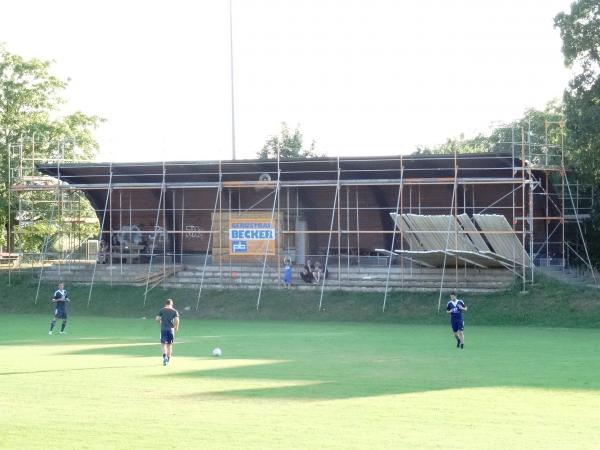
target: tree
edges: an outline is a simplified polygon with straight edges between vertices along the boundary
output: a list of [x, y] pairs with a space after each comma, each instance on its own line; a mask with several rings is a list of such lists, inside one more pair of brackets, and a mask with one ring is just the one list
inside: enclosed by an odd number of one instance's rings
[[562, 12], [555, 17], [555, 26], [559, 28], [563, 44], [562, 49], [566, 66], [577, 66], [578, 72], [570, 82], [564, 94], [565, 111], [571, 160], [580, 175], [587, 181], [596, 184], [600, 183], [600, 5], [597, 0], [579, 0], [571, 4], [570, 14]]
[[[561, 12], [554, 19], [555, 27], [559, 28], [563, 45], [562, 50], [565, 61], [565, 65], [570, 66], [576, 62], [581, 64], [581, 73], [574, 79], [575, 87], [590, 88], [594, 85], [598, 78], [600, 66], [600, 3], [596, 0], [577, 0], [571, 4], [570, 13]], [[581, 79], [579, 75], [587, 75]]]
[[[15, 211], [16, 204], [11, 205], [11, 218], [8, 214], [9, 190], [9, 149], [34, 137], [37, 143], [35, 150], [37, 156], [50, 155], [57, 148], [51, 144], [59, 141], [70, 143], [61, 147], [65, 158], [89, 159], [95, 156], [98, 146], [91, 132], [104, 120], [96, 116], [87, 115], [81, 112], [76, 112], [62, 116], [60, 108], [65, 102], [62, 96], [69, 83], [51, 74], [50, 70], [52, 62], [25, 58], [9, 52], [4, 45], [0, 43], [0, 223], [4, 232], [2, 237], [6, 239], [9, 221], [13, 227], [16, 223]], [[23, 157], [31, 157], [32, 146], [23, 145]], [[12, 158], [11, 163], [19, 162]]]
[[[507, 123], [495, 126], [489, 134], [479, 134], [472, 138], [465, 139], [463, 134], [457, 139], [449, 139], [443, 144], [432, 147], [418, 147], [414, 154], [451, 154], [455, 152], [460, 153], [501, 153], [510, 154], [514, 153], [516, 157], [521, 157], [522, 142], [527, 149], [531, 148], [538, 158], [543, 156], [544, 152], [548, 152], [548, 146], [561, 144], [560, 135], [561, 131], [558, 125], [562, 117], [562, 104], [550, 101], [543, 111], [531, 108], [526, 110], [522, 117]], [[526, 151], [526, 158], [530, 158], [530, 152]], [[545, 149], [544, 144], [549, 144]]]
[[445, 143], [432, 147], [426, 147], [419, 146], [413, 154], [426, 155], [433, 155], [452, 154], [456, 151], [458, 153], [480, 153], [490, 151], [492, 144], [489, 136], [479, 134], [473, 138], [467, 139], [466, 140], [462, 134], [458, 139], [452, 138], [448, 138]]
[[[575, 170], [579, 179], [592, 185], [594, 192], [599, 192], [600, 186], [600, 3], [596, 0], [578, 0], [571, 4], [569, 13], [561, 12], [554, 19], [555, 26], [559, 29], [563, 44], [562, 49], [565, 65], [569, 67], [575, 67], [577, 71], [564, 93], [564, 98], [569, 163], [571, 168]], [[592, 216], [591, 226], [586, 226], [586, 240], [588, 244], [592, 261], [596, 267], [600, 267], [600, 205], [596, 194]]]
[[313, 141], [308, 149], [303, 148], [303, 136], [298, 127], [292, 132], [284, 121], [281, 125], [281, 130], [280, 135], [270, 137], [265, 143], [262, 149], [257, 153], [257, 157], [261, 159], [276, 159], [278, 154], [283, 159], [315, 158], [321, 156], [315, 153], [315, 141]]

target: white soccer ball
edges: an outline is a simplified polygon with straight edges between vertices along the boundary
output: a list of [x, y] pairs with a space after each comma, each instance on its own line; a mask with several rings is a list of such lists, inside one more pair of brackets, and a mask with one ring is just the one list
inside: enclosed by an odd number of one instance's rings
[[212, 352], [212, 355], [216, 357], [220, 357], [222, 354], [222, 353], [221, 349], [217, 347], [218, 348], [214, 348]]

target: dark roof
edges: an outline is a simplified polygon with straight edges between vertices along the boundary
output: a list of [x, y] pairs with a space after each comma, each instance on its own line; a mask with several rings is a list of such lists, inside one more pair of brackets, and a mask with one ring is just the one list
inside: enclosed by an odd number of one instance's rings
[[[39, 164], [38, 169], [43, 173], [76, 185], [99, 184], [108, 184], [112, 170], [112, 184], [127, 183], [153, 184], [162, 182], [164, 169], [166, 183], [188, 182], [193, 183], [217, 183], [221, 172], [223, 182], [248, 181], [257, 181], [260, 174], [268, 174], [272, 180], [277, 179], [277, 160], [226, 160], [224, 161], [192, 161], [170, 162], [106, 163], [88, 162], [61, 164]], [[404, 178], [447, 178], [454, 177], [455, 155], [411, 155], [407, 156], [389, 156], [326, 158], [280, 160], [281, 181], [326, 180], [337, 180], [338, 164], [340, 169], [340, 179], [345, 180], [369, 180], [398, 179], [400, 175], [400, 165], [404, 167]], [[508, 154], [491, 154], [463, 154], [457, 156], [458, 176], [462, 178], [513, 178], [513, 167], [521, 167], [521, 161]]]

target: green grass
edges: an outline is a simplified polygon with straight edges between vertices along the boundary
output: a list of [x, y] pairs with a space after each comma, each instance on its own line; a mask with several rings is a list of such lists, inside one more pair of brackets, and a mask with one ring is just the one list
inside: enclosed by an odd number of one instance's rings
[[[87, 316], [72, 313], [67, 335], [47, 336], [48, 314], [5, 314], [0, 317], [0, 388], [0, 448], [106, 449], [199, 448], [235, 449], [300, 448], [368, 449], [383, 448], [595, 448], [600, 440], [600, 360], [597, 355], [600, 330], [509, 326], [466, 326], [466, 349], [457, 350], [445, 318], [432, 325], [242, 320], [193, 320], [184, 313], [171, 366], [162, 368], [156, 323], [148, 319]], [[214, 346], [223, 348], [223, 358], [209, 357]]]
[[[152, 289], [144, 303], [143, 287], [96, 285], [88, 306], [89, 285], [66, 285], [71, 294], [69, 335], [47, 335], [54, 284], [43, 283], [36, 303], [37, 283], [30, 273], [14, 274], [8, 286], [5, 273], [1, 275], [0, 320], [0, 448], [98, 448], [147, 449], [168, 447], [233, 449], [302, 448], [366, 449], [385, 448], [596, 448], [600, 438], [600, 360], [597, 353], [600, 334], [600, 303], [597, 290], [566, 285], [543, 277], [523, 295], [519, 287], [493, 295], [464, 294], [468, 306], [465, 350], [456, 350], [445, 313], [437, 314], [438, 293], [395, 293], [388, 295], [388, 308], [382, 313], [383, 294], [325, 292], [323, 311], [318, 311], [319, 291], [264, 290], [258, 311], [256, 307], [257, 291], [205, 291], [198, 303], [198, 291]], [[161, 364], [157, 325], [152, 320], [166, 297], [172, 297], [183, 316], [172, 365], [164, 369]], [[222, 358], [210, 358], [211, 349], [219, 345], [225, 353]]]

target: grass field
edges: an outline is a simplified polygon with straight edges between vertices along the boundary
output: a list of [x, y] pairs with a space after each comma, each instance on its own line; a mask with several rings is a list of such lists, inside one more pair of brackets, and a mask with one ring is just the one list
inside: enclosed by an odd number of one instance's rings
[[[447, 320], [443, 307], [448, 299], [446, 294], [442, 299], [442, 313], [437, 315], [438, 293], [396, 292], [388, 294], [386, 311], [382, 313], [383, 292], [364, 292], [356, 293], [336, 291], [326, 292], [323, 299], [323, 310], [319, 311], [320, 291], [317, 286], [311, 291], [263, 289], [259, 311], [256, 307], [258, 290], [204, 290], [199, 300], [197, 289], [155, 289], [150, 291], [144, 307], [144, 287], [100, 284], [94, 285], [93, 294], [88, 305], [90, 289], [89, 284], [66, 284], [72, 300], [68, 310], [74, 315], [136, 317], [155, 315], [166, 297], [172, 297], [178, 309], [190, 308], [185, 313], [187, 318], [214, 318], [218, 319], [359, 322], [393, 323], [432, 325], [446, 324]], [[517, 325], [551, 327], [600, 328], [600, 302], [598, 289], [561, 283], [538, 274], [536, 284], [529, 287], [528, 293], [522, 293], [520, 284], [507, 291], [487, 294], [459, 293], [469, 307], [469, 325]], [[34, 313], [49, 314], [51, 306], [49, 300], [56, 287], [56, 283], [41, 283], [37, 304], [34, 300], [38, 287], [37, 272], [13, 274], [11, 284], [7, 285], [7, 273], [0, 271], [0, 285], [4, 286], [0, 300], [0, 311], [7, 313]]]
[[[370, 323], [199, 320], [183, 319], [171, 366], [162, 367], [156, 323], [145, 319], [73, 316], [66, 335], [47, 336], [48, 314], [10, 314], [0, 317], [0, 387], [0, 447], [25, 449], [114, 448], [130, 449], [173, 448], [259, 449], [276, 448], [338, 449], [413, 448], [563, 448], [596, 448], [600, 440], [600, 359], [598, 355], [600, 330], [523, 327], [467, 326], [465, 350], [456, 349], [448, 326]], [[222, 358], [212, 358], [209, 353], [216, 345], [224, 349]]]

